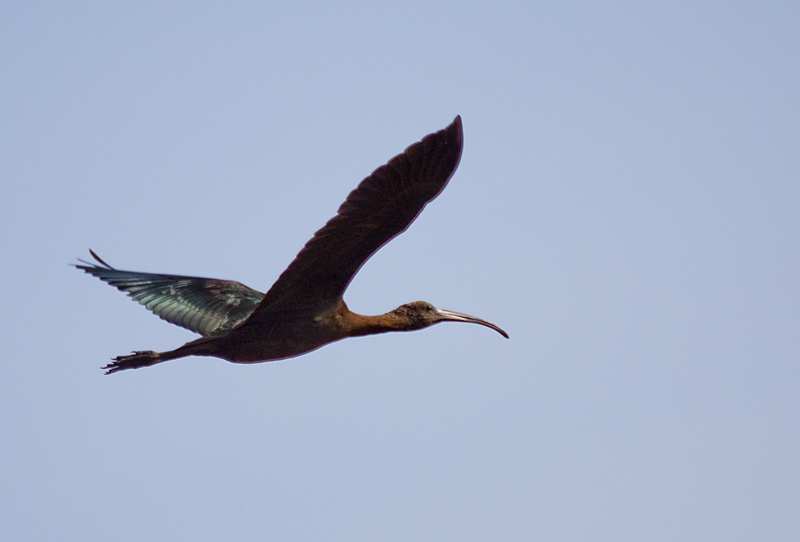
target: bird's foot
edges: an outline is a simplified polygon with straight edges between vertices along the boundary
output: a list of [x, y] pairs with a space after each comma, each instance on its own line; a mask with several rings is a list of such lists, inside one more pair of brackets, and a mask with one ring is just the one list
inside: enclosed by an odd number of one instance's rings
[[135, 369], [152, 365], [160, 360], [157, 352], [153, 351], [135, 351], [130, 355], [114, 357], [112, 363], [102, 368], [106, 371], [106, 375], [112, 374], [116, 372], [128, 369]]

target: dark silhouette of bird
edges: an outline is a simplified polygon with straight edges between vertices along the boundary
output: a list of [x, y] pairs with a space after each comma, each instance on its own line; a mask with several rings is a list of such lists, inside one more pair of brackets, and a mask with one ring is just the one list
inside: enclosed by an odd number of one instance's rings
[[446, 321], [475, 323], [491, 328], [507, 338], [506, 332], [488, 321], [469, 315], [437, 308], [424, 301], [408, 303], [382, 315], [366, 316], [350, 311], [342, 298], [347, 286], [364, 263], [385, 244], [408, 228], [425, 206], [442, 191], [457, 168], [462, 153], [463, 137], [461, 119], [457, 116], [451, 125], [424, 138], [376, 170], [351, 192], [334, 217], [310, 239], [267, 293], [263, 294], [238, 282], [196, 277], [135, 272], [114, 269], [90, 250], [96, 263], [82, 261], [76, 267], [119, 289], [164, 320], [198, 333], [203, 336], [174, 350], [164, 352], [140, 351], [114, 358], [104, 369], [110, 374], [123, 370], [139, 368], [186, 356], [212, 356], [239, 363], [251, 363], [284, 359], [301, 355], [343, 338], [395, 331], [413, 331]]

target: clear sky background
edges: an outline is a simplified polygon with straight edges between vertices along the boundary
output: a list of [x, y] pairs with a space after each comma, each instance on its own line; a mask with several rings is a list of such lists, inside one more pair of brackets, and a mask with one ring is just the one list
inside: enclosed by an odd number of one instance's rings
[[[4, 540], [156, 541], [355, 540], [797, 541], [800, 537], [800, 6], [798, 2], [342, 2], [3, 2], [0, 6], [0, 201], [3, 300], [0, 396], [0, 537]], [[264, 292], [361, 179], [420, 138], [449, 124], [458, 113], [463, 117], [466, 147], [453, 181], [408, 230], [373, 257], [352, 283], [345, 298], [354, 311], [375, 315], [417, 299], [485, 318], [508, 330], [511, 340], [475, 325], [444, 324], [418, 332], [346, 340], [292, 360], [243, 367], [212, 358], [190, 358], [106, 377], [100, 369], [111, 357], [139, 349], [173, 349], [196, 336], [161, 321], [116, 290], [68, 266], [92, 248], [116, 268], [234, 279]]]

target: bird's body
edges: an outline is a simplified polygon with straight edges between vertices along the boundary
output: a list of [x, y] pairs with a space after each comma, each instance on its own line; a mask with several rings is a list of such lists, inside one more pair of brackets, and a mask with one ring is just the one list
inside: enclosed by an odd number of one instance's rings
[[315, 234], [267, 293], [263, 294], [238, 282], [194, 277], [133, 272], [114, 269], [92, 252], [97, 263], [84, 262], [77, 267], [120, 289], [163, 319], [201, 334], [200, 338], [168, 352], [139, 351], [127, 356], [120, 356], [104, 369], [111, 373], [130, 368], [137, 368], [190, 355], [213, 356], [240, 364], [283, 359], [300, 355], [347, 337], [419, 329], [443, 321], [457, 321], [477, 323], [494, 329], [507, 338], [507, 334], [494, 324], [472, 316], [438, 309], [425, 302], [410, 303], [380, 316], [363, 316], [350, 311], [343, 300], [343, 294], [350, 281], [367, 259], [382, 246], [409, 226], [427, 203], [441, 192], [454, 172], [460, 159], [463, 139], [460, 116], [450, 126], [423, 139], [366, 178], [348, 197], [334, 218]]

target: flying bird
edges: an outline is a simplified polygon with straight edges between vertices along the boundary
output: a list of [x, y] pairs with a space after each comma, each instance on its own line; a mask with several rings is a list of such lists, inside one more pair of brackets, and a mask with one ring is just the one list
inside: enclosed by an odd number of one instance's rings
[[344, 338], [389, 332], [418, 330], [441, 322], [467, 322], [489, 327], [508, 339], [507, 333], [493, 323], [470, 315], [437, 308], [425, 301], [408, 303], [382, 315], [367, 316], [351, 312], [342, 298], [345, 290], [362, 265], [386, 243], [407, 229], [427, 204], [440, 194], [457, 168], [463, 148], [462, 122], [459, 115], [447, 128], [427, 136], [376, 170], [351, 192], [334, 217], [312, 237], [265, 295], [236, 281], [185, 276], [134, 272], [115, 269], [90, 250], [94, 263], [82, 261], [74, 266], [121, 290], [164, 320], [202, 335], [172, 351], [138, 351], [114, 358], [104, 369], [107, 374], [144, 367], [187, 356], [212, 356], [238, 363], [252, 363], [277, 360], [299, 356]]

